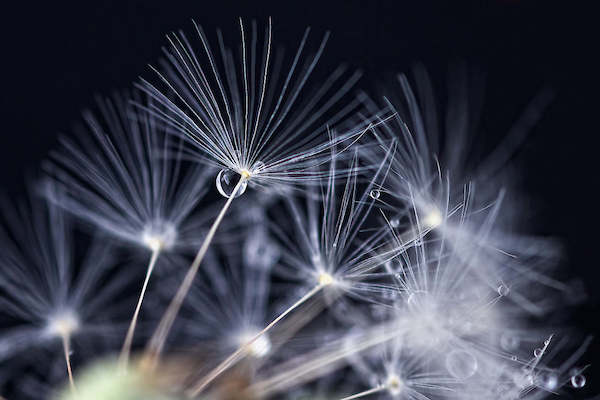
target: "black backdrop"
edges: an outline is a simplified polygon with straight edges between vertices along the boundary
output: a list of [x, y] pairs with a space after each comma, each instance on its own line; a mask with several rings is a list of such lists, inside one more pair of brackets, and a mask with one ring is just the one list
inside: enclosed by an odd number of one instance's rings
[[[483, 124], [488, 135], [502, 135], [528, 103], [544, 87], [552, 87], [556, 93], [555, 99], [533, 130], [522, 153], [524, 182], [529, 195], [536, 200], [537, 210], [532, 216], [538, 232], [553, 234], [565, 239], [568, 257], [563, 266], [583, 277], [590, 299], [572, 319], [584, 332], [597, 332], [600, 274], [598, 250], [597, 143], [597, 69], [593, 64], [599, 36], [593, 11], [585, 7], [584, 2], [539, 0], [423, 1], [241, 1], [180, 1], [133, 0], [69, 1], [20, 3], [10, 9], [3, 4], [1, 22], [1, 67], [0, 182], [3, 193], [11, 196], [22, 192], [25, 180], [36, 173], [40, 161], [55, 143], [59, 132], [68, 131], [82, 109], [93, 102], [93, 94], [107, 94], [114, 89], [125, 88], [140, 75], [149, 75], [146, 65], [160, 56], [165, 33], [180, 28], [191, 32], [191, 18], [196, 19], [210, 33], [220, 26], [225, 30], [237, 30], [237, 16], [264, 22], [267, 16], [273, 16], [276, 41], [294, 47], [306, 25], [321, 33], [330, 29], [332, 34], [323, 63], [332, 66], [341, 61], [364, 71], [363, 86], [368, 90], [385, 75], [407, 70], [417, 61], [422, 61], [435, 77], [443, 79], [448, 66], [452, 61], [463, 60], [487, 74], [486, 104]], [[599, 392], [597, 366], [588, 371], [588, 386], [580, 395]], [[600, 363], [597, 340], [586, 358]]]

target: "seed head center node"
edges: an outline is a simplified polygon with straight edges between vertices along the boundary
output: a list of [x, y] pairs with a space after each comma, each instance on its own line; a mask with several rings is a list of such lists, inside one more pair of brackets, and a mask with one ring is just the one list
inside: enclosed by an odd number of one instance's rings
[[53, 317], [48, 321], [47, 328], [47, 332], [51, 335], [57, 337], [68, 337], [72, 335], [79, 327], [79, 323], [75, 315], [69, 312], [57, 315]]
[[319, 285], [326, 286], [331, 285], [334, 281], [334, 279], [329, 273], [323, 272], [318, 275], [318, 281]]

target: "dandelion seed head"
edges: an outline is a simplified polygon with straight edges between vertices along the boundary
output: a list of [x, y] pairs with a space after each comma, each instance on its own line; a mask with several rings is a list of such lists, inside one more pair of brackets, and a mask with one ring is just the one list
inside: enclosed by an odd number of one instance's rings
[[[164, 107], [141, 105], [142, 109], [158, 118], [184, 137], [192, 144], [198, 161], [236, 174], [258, 187], [290, 187], [300, 183], [316, 182], [329, 175], [318, 167], [327, 163], [332, 149], [346, 149], [362, 137], [370, 125], [380, 120], [382, 116], [348, 126], [344, 117], [362, 108], [361, 102], [347, 95], [361, 74], [347, 74], [341, 66], [312, 89], [310, 83], [327, 41], [327, 33], [314, 54], [310, 55], [309, 29], [302, 37], [294, 57], [286, 59], [273, 42], [273, 29], [270, 19], [263, 38], [254, 22], [250, 33], [241, 19], [239, 31], [241, 42], [237, 52], [226, 44], [223, 35], [219, 34], [219, 48], [222, 58], [212, 52], [210, 41], [200, 25], [193, 23], [200, 43], [198, 52], [183, 32], [167, 36], [170, 46], [164, 50], [166, 58], [154, 71], [166, 89], [144, 80], [138, 86]], [[344, 133], [331, 133], [331, 127], [339, 127]], [[262, 39], [264, 43], [263, 52], [256, 44]]]
[[55, 314], [48, 319], [45, 330], [46, 334], [52, 337], [71, 337], [80, 327], [80, 323], [76, 313], [70, 310], [65, 310]]
[[334, 284], [336, 281], [332, 275], [326, 272], [320, 272], [318, 276], [318, 281], [319, 285], [324, 286], [328, 286]]
[[396, 374], [392, 373], [387, 378], [385, 382], [385, 386], [389, 394], [394, 397], [399, 396], [403, 393], [404, 383], [400, 377]]
[[177, 231], [175, 226], [171, 223], [160, 220], [147, 225], [144, 229], [141, 235], [141, 240], [143, 244], [153, 252], [158, 252], [164, 250], [170, 250], [176, 242], [177, 236]]
[[20, 323], [11, 330], [0, 333], [0, 361], [24, 352], [31, 353], [47, 345], [48, 338], [79, 338], [86, 328], [93, 326], [98, 329], [86, 331], [88, 340], [95, 340], [109, 329], [116, 329], [121, 322], [121, 304], [114, 299], [119, 297], [126, 298], [121, 291], [130, 283], [131, 274], [118, 275], [118, 279], [113, 279], [115, 264], [113, 249], [109, 244], [93, 238], [88, 249], [82, 241], [81, 253], [75, 252], [72, 222], [64, 212], [36, 196], [19, 203], [17, 208], [7, 203], [0, 214], [0, 244], [3, 250], [0, 256], [0, 290], [2, 294], [3, 314], [7, 312], [19, 318]]
[[[173, 250], [177, 248], [195, 245], [199, 238], [199, 226], [203, 221], [203, 216], [194, 214], [195, 207], [207, 191], [208, 178], [215, 172], [209, 167], [201, 169], [194, 165], [188, 165], [184, 156], [183, 141], [169, 134], [153, 116], [134, 110], [125, 95], [118, 95], [113, 98], [98, 100], [98, 112], [84, 112], [85, 127], [75, 138], [63, 137], [60, 148], [51, 154], [51, 160], [44, 165], [48, 176], [41, 191], [49, 201], [81, 219], [91, 228], [100, 230], [120, 242], [156, 251]], [[132, 98], [141, 102], [139, 93], [134, 92]]]
[[263, 358], [269, 354], [271, 350], [272, 346], [270, 338], [268, 334], [263, 334], [257, 337], [256, 336], [259, 332], [259, 330], [247, 330], [237, 336], [237, 347], [246, 346], [248, 352], [252, 357], [259, 358]]

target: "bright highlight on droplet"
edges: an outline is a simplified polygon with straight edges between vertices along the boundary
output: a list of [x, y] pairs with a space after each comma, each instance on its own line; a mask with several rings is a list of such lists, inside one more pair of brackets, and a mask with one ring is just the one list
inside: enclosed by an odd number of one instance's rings
[[500, 284], [497, 289], [498, 294], [503, 297], [508, 295], [510, 291], [510, 290], [506, 285], [502, 284]]
[[[230, 198], [239, 180], [242, 176], [247, 179], [252, 175], [247, 171], [243, 171], [241, 175], [236, 172], [232, 170], [226, 169], [222, 169], [218, 174], [216, 178], [216, 185], [217, 189], [221, 195], [227, 198]], [[247, 181], [245, 180], [237, 192], [235, 197], [239, 197], [245, 192], [247, 185]]]

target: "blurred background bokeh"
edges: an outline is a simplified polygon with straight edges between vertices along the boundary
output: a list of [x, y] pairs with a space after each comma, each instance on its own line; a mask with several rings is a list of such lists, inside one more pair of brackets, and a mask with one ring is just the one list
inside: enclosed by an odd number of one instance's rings
[[[297, 44], [306, 26], [312, 27], [317, 37], [329, 30], [332, 35], [321, 63], [330, 68], [342, 62], [365, 73], [359, 86], [376, 95], [398, 72], [407, 71], [417, 62], [423, 63], [443, 93], [449, 67], [459, 61], [485, 74], [485, 86], [481, 133], [492, 142], [503, 136], [537, 94], [548, 87], [554, 91], [554, 99], [530, 133], [525, 145], [517, 154], [521, 187], [530, 200], [523, 206], [531, 209], [531, 221], [534, 232], [559, 237], [567, 246], [562, 264], [569, 278], [579, 276], [588, 300], [567, 318], [584, 334], [597, 334], [600, 274], [597, 239], [598, 215], [598, 133], [598, 69], [595, 65], [599, 34], [593, 11], [582, 2], [531, 0], [435, 1], [245, 1], [109, 0], [90, 2], [68, 0], [56, 2], [11, 2], [10, 8], [3, 5], [1, 63], [0, 184], [5, 195], [14, 196], [24, 192], [24, 182], [35, 177], [41, 160], [56, 143], [59, 133], [68, 132], [84, 108], [92, 104], [94, 96], [125, 88], [140, 75], [149, 76], [148, 63], [154, 63], [160, 56], [166, 33], [180, 28], [190, 33], [192, 17], [210, 33], [220, 28], [233, 39], [237, 31], [237, 17], [265, 22], [268, 16], [273, 17], [275, 42], [293, 48]], [[600, 346], [595, 340], [584, 361], [594, 363], [588, 373], [588, 384], [580, 398], [589, 398], [598, 391]]]

